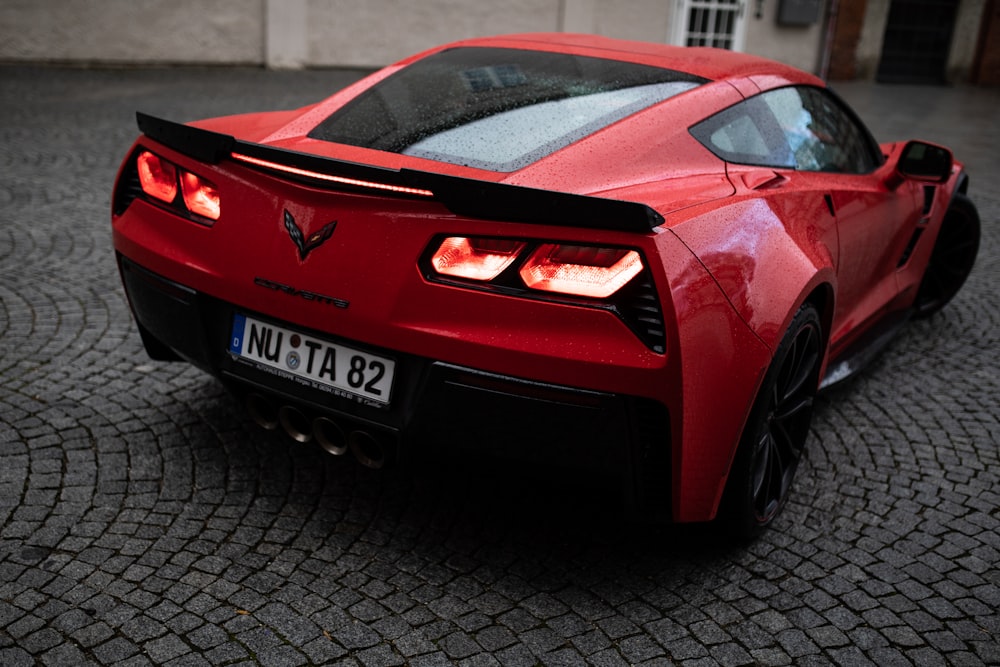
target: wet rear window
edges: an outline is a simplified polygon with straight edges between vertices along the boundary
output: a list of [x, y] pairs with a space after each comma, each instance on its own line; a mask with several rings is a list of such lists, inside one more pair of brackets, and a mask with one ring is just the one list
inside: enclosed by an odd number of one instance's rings
[[704, 83], [704, 79], [669, 69], [605, 59], [526, 50], [469, 47], [446, 50], [414, 63], [371, 88], [327, 118], [308, 134], [313, 138], [502, 172], [518, 170], [631, 114]]

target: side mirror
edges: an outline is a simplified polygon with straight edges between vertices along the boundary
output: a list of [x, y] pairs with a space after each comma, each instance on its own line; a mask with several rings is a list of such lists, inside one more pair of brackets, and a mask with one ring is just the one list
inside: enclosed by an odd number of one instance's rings
[[950, 177], [953, 163], [953, 155], [947, 148], [921, 141], [910, 141], [904, 147], [896, 167], [897, 171], [903, 176], [917, 180], [935, 182], [944, 182]]

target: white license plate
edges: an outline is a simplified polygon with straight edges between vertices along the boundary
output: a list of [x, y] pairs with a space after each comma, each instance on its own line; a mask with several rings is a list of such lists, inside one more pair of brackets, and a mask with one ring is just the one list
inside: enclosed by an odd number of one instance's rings
[[390, 398], [394, 372], [394, 361], [257, 320], [237, 313], [234, 317], [229, 351], [237, 357], [277, 371], [277, 375], [288, 376], [305, 384], [337, 393], [342, 392], [387, 405]]

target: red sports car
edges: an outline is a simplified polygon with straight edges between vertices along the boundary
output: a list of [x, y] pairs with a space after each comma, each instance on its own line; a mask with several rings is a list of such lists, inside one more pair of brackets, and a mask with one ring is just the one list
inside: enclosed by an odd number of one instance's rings
[[443, 46], [399, 62], [307, 108], [219, 118], [183, 125], [139, 113], [140, 136], [121, 167], [112, 201], [114, 242], [123, 282], [146, 349], [155, 360], [184, 359], [210, 372], [244, 397], [255, 420], [338, 454], [350, 451], [366, 466], [433, 455], [443, 447], [591, 467], [620, 474], [630, 508], [680, 522], [723, 518], [736, 534], [753, 536], [780, 512], [808, 437], [813, 401], [820, 388], [854, 372], [906, 317], [938, 311], [960, 288], [976, 259], [980, 224], [962, 167], [945, 148], [919, 141], [879, 145], [851, 110], [815, 76], [768, 60], [722, 50], [674, 47], [576, 35], [534, 34], [470, 40]]

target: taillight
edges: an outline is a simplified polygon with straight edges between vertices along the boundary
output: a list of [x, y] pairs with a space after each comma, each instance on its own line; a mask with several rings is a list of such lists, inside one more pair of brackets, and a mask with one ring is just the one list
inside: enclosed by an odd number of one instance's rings
[[[570, 244], [548, 243], [535, 244], [524, 240], [496, 238], [451, 236], [440, 241], [429, 258], [430, 267], [436, 275], [519, 288], [590, 298], [608, 298], [641, 273], [644, 267], [640, 254], [636, 250]], [[500, 276], [519, 260], [521, 264], [514, 275]]]
[[148, 151], [141, 151], [137, 158], [137, 167], [141, 188], [148, 195], [166, 203], [172, 203], [176, 197], [178, 188], [177, 181], [177, 169], [173, 164]]
[[419, 267], [427, 280], [455, 287], [464, 287], [510, 297], [602, 310], [621, 319], [649, 349], [658, 354], [666, 352], [666, 330], [662, 307], [651, 273], [640, 252], [634, 249], [504, 238], [451, 236], [439, 237], [433, 240], [419, 261]]
[[500, 239], [448, 237], [440, 245], [431, 258], [431, 264], [435, 271], [443, 275], [481, 281], [491, 280], [499, 275], [515, 260], [525, 244], [519, 241]]
[[[183, 207], [189, 213], [210, 221], [219, 220], [221, 209], [219, 191], [213, 183], [149, 151], [143, 150], [136, 157], [136, 169], [142, 191], [147, 195], [159, 201], [179, 208]], [[181, 195], [181, 202], [177, 202], [178, 191]]]
[[519, 274], [526, 286], [533, 289], [594, 298], [605, 298], [613, 294], [629, 282], [643, 270], [640, 254], [634, 250], [558, 244], [543, 244], [536, 249], [520, 269]]
[[216, 221], [220, 215], [220, 200], [219, 193], [214, 184], [190, 172], [181, 171], [180, 178], [182, 195], [185, 205], [189, 211], [197, 215]]

